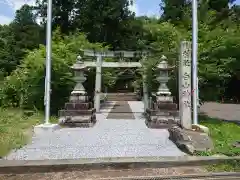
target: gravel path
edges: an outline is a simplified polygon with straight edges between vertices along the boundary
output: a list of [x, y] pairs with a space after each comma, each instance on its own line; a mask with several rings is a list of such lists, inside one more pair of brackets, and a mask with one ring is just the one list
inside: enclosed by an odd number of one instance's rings
[[[182, 152], [168, 139], [169, 135], [167, 129], [148, 129], [145, 124], [144, 119], [140, 113], [134, 113], [135, 120], [123, 120], [125, 121], [111, 119], [111, 121], [105, 119], [108, 114], [105, 108], [104, 113], [97, 115], [97, 124], [92, 128], [63, 128], [50, 133], [41, 134], [37, 136], [34, 136], [31, 143], [23, 148], [9, 154], [6, 159], [12, 160], [16, 159], [20, 160], [24, 159], [29, 160], [56, 159], [68, 159], [87, 158], [110, 157], [127, 157], [150, 156], [181, 156], [186, 155]], [[139, 101], [140, 102], [128, 102], [133, 112], [137, 112], [134, 110], [143, 111], [143, 103]], [[108, 113], [116, 102], [108, 102]]]

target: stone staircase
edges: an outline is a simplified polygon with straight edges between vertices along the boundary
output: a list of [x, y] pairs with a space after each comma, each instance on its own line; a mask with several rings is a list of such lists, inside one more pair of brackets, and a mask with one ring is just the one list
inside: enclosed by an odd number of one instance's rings
[[137, 95], [135, 93], [129, 92], [120, 92], [116, 93], [108, 93], [107, 96], [107, 101], [138, 101]]

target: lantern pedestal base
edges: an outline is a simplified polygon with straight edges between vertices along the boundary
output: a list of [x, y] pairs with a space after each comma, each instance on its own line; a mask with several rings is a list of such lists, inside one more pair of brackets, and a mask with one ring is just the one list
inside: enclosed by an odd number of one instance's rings
[[146, 110], [145, 117], [146, 115], [146, 120], [145, 122], [148, 128], [161, 129], [169, 128], [173, 126], [180, 126], [181, 124], [180, 125], [179, 113], [177, 108], [177, 104], [173, 103], [173, 97], [169, 96], [157, 96], [156, 99], [157, 101], [152, 104], [151, 108], [147, 108]]
[[89, 101], [90, 98], [85, 94], [87, 93], [81, 94], [75, 94], [73, 93], [70, 98], [70, 100], [69, 102], [65, 104], [65, 109], [59, 111], [59, 124], [64, 125], [62, 126], [77, 127], [81, 127], [86, 128], [93, 127], [96, 122], [96, 110], [97, 109], [93, 108], [93, 103]]

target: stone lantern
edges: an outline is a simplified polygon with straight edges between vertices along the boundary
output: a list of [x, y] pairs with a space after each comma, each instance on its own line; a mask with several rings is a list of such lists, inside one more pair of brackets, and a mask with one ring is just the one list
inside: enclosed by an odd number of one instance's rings
[[79, 55], [77, 58], [77, 62], [70, 68], [73, 69], [74, 73], [74, 79], [76, 83], [74, 90], [71, 92], [71, 96], [70, 100], [75, 101], [86, 101], [87, 99], [86, 92], [84, 87], [83, 84], [86, 80], [85, 74], [84, 74], [87, 70], [87, 68], [82, 60], [82, 57]]
[[157, 79], [159, 82], [159, 87], [157, 93], [156, 91], [157, 101], [163, 101], [161, 102], [168, 101], [173, 101], [173, 98], [171, 96], [171, 92], [170, 92], [168, 87], [167, 84], [169, 80], [169, 72], [174, 69], [174, 67], [170, 67], [167, 62], [167, 58], [163, 55], [161, 58], [161, 62], [158, 64], [157, 69], [159, 73], [159, 75]]
[[150, 128], [167, 128], [172, 126], [178, 124], [179, 121], [178, 118], [177, 104], [173, 103], [173, 97], [172, 97], [168, 87], [167, 88], [167, 84], [169, 80], [169, 72], [175, 68], [170, 66], [169, 66], [167, 62], [167, 58], [164, 56], [161, 57], [161, 62], [159, 63], [157, 67], [158, 73], [158, 77], [157, 79], [159, 83], [159, 87], [155, 95], [153, 95], [157, 98], [152, 102], [152, 107], [151, 107], [147, 109], [146, 118], [146, 125]]
[[74, 79], [76, 82], [74, 89], [71, 93], [70, 100], [69, 102], [65, 103], [65, 109], [59, 111], [59, 123], [63, 125], [71, 126], [84, 127], [92, 127], [96, 122], [96, 113], [95, 115], [96, 110], [93, 108], [93, 104], [89, 100], [88, 95], [84, 88], [83, 84], [86, 80], [86, 78], [84, 74], [88, 69], [82, 60], [81, 56], [77, 56], [77, 61], [71, 68], [73, 69], [74, 73]]

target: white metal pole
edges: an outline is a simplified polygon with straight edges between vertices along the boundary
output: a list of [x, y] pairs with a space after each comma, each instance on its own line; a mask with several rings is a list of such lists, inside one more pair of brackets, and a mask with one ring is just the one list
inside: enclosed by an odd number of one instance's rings
[[102, 56], [100, 55], [98, 55], [97, 58], [96, 72], [95, 87], [95, 104], [96, 112], [99, 112], [100, 110], [100, 100], [101, 90], [101, 86], [102, 70]]
[[51, 84], [51, 45], [52, 37], [51, 39], [52, 27], [52, 0], [48, 0], [47, 17], [47, 25], [46, 48], [46, 69], [45, 86], [45, 120], [45, 124], [49, 124], [50, 114], [50, 102]]
[[193, 45], [192, 52], [192, 64], [193, 88], [193, 122], [194, 124], [198, 124], [198, 109], [197, 105], [198, 99], [198, 77], [197, 59], [198, 53], [197, 55], [198, 49], [198, 24], [197, 11], [198, 7], [197, 0], [192, 0], [192, 47]]

